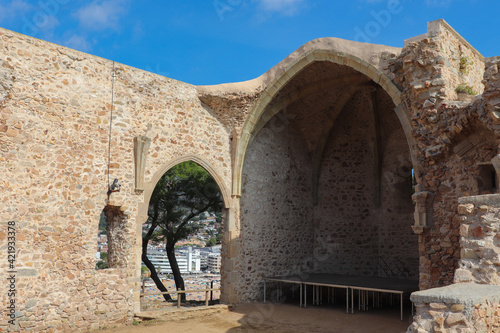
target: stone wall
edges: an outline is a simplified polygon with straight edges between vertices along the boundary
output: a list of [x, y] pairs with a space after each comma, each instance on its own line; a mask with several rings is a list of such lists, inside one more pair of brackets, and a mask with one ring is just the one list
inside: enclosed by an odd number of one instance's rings
[[[400, 123], [392, 110], [393, 104], [385, 93], [380, 90], [376, 92], [377, 110], [370, 108], [372, 93], [369, 89], [360, 92], [346, 105], [342, 114], [338, 117], [324, 153], [320, 173], [318, 205], [314, 207], [315, 241], [315, 258], [322, 258], [315, 267], [315, 272], [374, 276], [372, 275], [386, 276], [391, 270], [401, 278], [407, 277], [397, 269], [400, 259], [411, 271], [411, 278], [418, 279], [418, 249], [417, 238], [413, 233], [411, 227], [413, 220], [413, 206], [411, 202], [411, 163], [409, 159], [409, 150]], [[389, 267], [385, 272], [379, 267], [382, 259]]]
[[[399, 278], [408, 278], [418, 281], [418, 237], [411, 228], [414, 222], [413, 212], [415, 208], [412, 198], [412, 177], [413, 167], [410, 155], [410, 151], [401, 123], [394, 112], [392, 102], [388, 101], [388, 97], [382, 90], [376, 91], [380, 95], [378, 105], [380, 127], [381, 155], [382, 162], [381, 166], [380, 193], [381, 191], [380, 206], [373, 212], [378, 226], [378, 253], [387, 263]], [[408, 271], [404, 273], [395, 267], [402, 267], [400, 260]], [[386, 276], [380, 267], [378, 276]]]
[[[481, 77], [484, 72], [482, 57], [452, 29], [442, 20], [429, 23], [428, 33], [406, 41], [400, 56], [390, 65], [395, 74], [395, 82], [403, 92], [404, 99], [412, 118], [412, 130], [417, 146], [417, 156], [414, 166], [417, 183], [416, 190], [416, 198], [426, 193], [433, 197], [424, 208], [417, 201], [417, 209], [428, 213], [429, 218], [424, 227], [417, 220], [415, 231], [419, 234], [420, 270], [420, 288], [425, 289], [451, 284], [459, 258], [459, 222], [455, 213], [459, 196], [475, 195], [493, 192], [497, 189], [486, 190], [477, 184], [482, 182], [481, 175], [496, 153], [497, 145], [492, 127], [485, 118], [485, 98], [478, 97], [471, 103], [453, 100], [457, 99], [454, 90], [457, 82], [473, 84], [475, 91], [483, 92]], [[465, 71], [460, 71], [460, 59], [462, 55], [473, 60], [474, 66]]]
[[404, 54], [408, 49], [425, 48], [429, 51], [425, 53], [420, 52], [421, 58], [412, 64], [417, 79], [412, 81], [411, 85], [419, 92], [421, 100], [426, 102], [426, 107], [432, 105], [439, 105], [444, 100], [458, 100], [458, 96], [455, 90], [461, 84], [471, 87], [477, 94], [481, 94], [485, 88], [482, 82], [484, 74], [485, 62], [484, 57], [462, 37], [444, 20], [437, 20], [428, 23], [426, 34], [406, 40]]
[[460, 204], [458, 209], [459, 217], [461, 224], [460, 228], [461, 258], [455, 276], [455, 283], [470, 282], [485, 284], [500, 285], [500, 196], [499, 194], [460, 198]]
[[[337, 266], [330, 256], [348, 243], [358, 246], [353, 260], [372, 250], [384, 256], [396, 251], [410, 261], [415, 256], [416, 239], [408, 230], [411, 218], [405, 192], [409, 184], [400, 172], [409, 168], [410, 155], [417, 182], [415, 231], [418, 235], [420, 285], [422, 289], [451, 284], [460, 261], [456, 278], [496, 284], [496, 218], [489, 218], [496, 206], [490, 204], [484, 213], [481, 204], [466, 214], [462, 229], [456, 210], [460, 196], [497, 193], [500, 170], [497, 154], [500, 127], [500, 58], [488, 58], [484, 69], [482, 57], [443, 21], [431, 22], [427, 35], [408, 41], [403, 49], [322, 38], [307, 44], [258, 79], [243, 83], [201, 88], [1, 29], [0, 38], [0, 198], [0, 249], [6, 250], [8, 220], [16, 223], [17, 312], [18, 326], [9, 328], [44, 331], [83, 330], [130, 320], [139, 303], [141, 225], [147, 218], [148, 199], [160, 176], [176, 163], [194, 159], [215, 177], [224, 195], [227, 223], [224, 227], [223, 300], [238, 302], [260, 299], [260, 276], [334, 270]], [[362, 113], [370, 106], [367, 98], [355, 105], [356, 94], [365, 89], [375, 89], [382, 122], [382, 160], [376, 159], [371, 123], [350, 113], [366, 131], [351, 126], [346, 119], [335, 124], [337, 115], [350, 103], [350, 110]], [[115, 250], [123, 255], [111, 260], [115, 268], [95, 271], [96, 239], [99, 217], [104, 207], [113, 207], [116, 222], [109, 231], [118, 235]], [[457, 101], [454, 90], [461, 82], [484, 94], [471, 102]], [[372, 257], [365, 264], [366, 272], [356, 264], [342, 272], [379, 274]], [[293, 120], [276, 128], [273, 116], [280, 110], [292, 109]], [[144, 144], [140, 168], [134, 157], [134, 141], [139, 136]], [[107, 196], [109, 182], [117, 178], [122, 190]], [[6, 280], [7, 260], [0, 261], [0, 279]], [[110, 161], [108, 165], [109, 120], [112, 119]], [[350, 208], [335, 225], [339, 208]], [[465, 245], [461, 259], [459, 244], [460, 231]], [[0, 293], [0, 303], [8, 304], [7, 292]], [[328, 138], [333, 125], [340, 129]], [[339, 203], [333, 206], [331, 199], [340, 196]], [[469, 320], [482, 321], [468, 312]], [[6, 323], [1, 321], [0, 329], [8, 330]], [[444, 302], [448, 307], [461, 302]], [[338, 154], [350, 155], [341, 161]]]
[[500, 57], [492, 57], [486, 59], [486, 68], [483, 82], [485, 86], [484, 92], [482, 96], [486, 99], [486, 117], [485, 122], [488, 122], [488, 120], [493, 121], [491, 128], [498, 131], [498, 126], [500, 122]]
[[455, 90], [460, 84], [470, 86], [477, 94], [481, 94], [485, 88], [482, 82], [484, 74], [484, 57], [476, 50], [451, 27], [444, 20], [439, 20], [428, 23], [429, 37], [439, 39], [443, 42], [437, 42], [441, 45], [440, 56], [443, 57], [444, 63], [442, 74], [446, 82], [444, 94], [448, 100], [457, 100], [458, 96]]
[[[133, 141], [135, 136], [148, 136], [151, 140], [144, 177], [147, 188], [153, 188], [166, 163], [185, 155], [201, 156], [210, 165], [225, 188], [230, 188], [231, 166], [229, 133], [201, 103], [194, 86], [115, 63], [113, 124], [111, 136], [110, 181], [118, 177], [122, 190], [107, 197], [108, 141], [110, 121], [113, 62], [8, 31], [0, 29], [0, 76], [2, 80], [0, 91], [1, 104], [0, 121], [0, 187], [2, 193], [0, 215], [2, 226], [0, 233], [1, 249], [5, 249], [7, 221], [15, 221], [17, 230], [16, 251], [17, 287], [16, 304], [19, 324], [34, 330], [82, 330], [106, 326], [116, 321], [131, 320], [134, 311], [138, 310], [140, 266], [140, 227], [146, 216], [139, 212], [141, 203], [148, 200], [141, 191], [135, 192]], [[99, 215], [106, 205], [118, 207], [124, 217], [119, 243], [126, 252], [115, 270], [95, 271]], [[6, 280], [7, 259], [0, 262], [0, 279]], [[7, 293], [2, 288], [0, 304], [8, 304]], [[7, 330], [6, 322], [2, 317], [0, 329]]]
[[371, 275], [377, 270], [378, 256], [378, 225], [373, 213], [375, 206], [375, 197], [379, 195], [375, 191], [375, 159], [373, 145], [376, 141], [374, 125], [372, 119], [373, 110], [366, 107], [366, 98], [370, 98], [370, 93], [365, 90], [358, 92], [346, 106], [344, 110], [337, 119], [322, 159], [319, 183], [318, 205], [314, 208], [315, 230], [315, 255], [319, 258], [328, 254], [329, 258], [317, 263], [316, 271], [322, 273], [330, 273], [360, 275]]
[[269, 122], [252, 143], [247, 153], [243, 176], [242, 196], [240, 201], [241, 217], [241, 280], [238, 286], [239, 291], [243, 295], [241, 301], [249, 301], [261, 300], [263, 295], [262, 277], [296, 274], [310, 274], [313, 264], [312, 259], [314, 241], [313, 236], [312, 211], [311, 164], [304, 138], [291, 122], [286, 124]]
[[420, 332], [496, 332], [500, 330], [500, 289], [499, 270], [500, 244], [499, 240], [500, 230], [500, 194], [490, 194], [486, 195], [463, 197], [459, 199], [458, 211], [460, 223], [460, 233], [461, 257], [458, 268], [455, 272], [455, 284], [445, 287], [413, 293], [411, 298], [415, 305], [417, 310], [414, 320], [408, 331], [409, 333]]
[[459, 284], [450, 286], [412, 294], [411, 299], [415, 303], [416, 311], [415, 320], [409, 328], [407, 333], [492, 333], [500, 331], [500, 287], [496, 286], [491, 286], [471, 284]]

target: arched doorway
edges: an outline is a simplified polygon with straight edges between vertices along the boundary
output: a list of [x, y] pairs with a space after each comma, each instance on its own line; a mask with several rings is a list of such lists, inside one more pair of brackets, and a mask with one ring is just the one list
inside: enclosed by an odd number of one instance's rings
[[391, 276], [418, 280], [418, 238], [412, 232], [414, 206], [411, 199], [414, 162], [413, 142], [408, 114], [399, 97], [399, 91], [383, 73], [365, 61], [345, 54], [316, 50], [302, 55], [268, 86], [244, 126], [238, 148], [233, 191], [241, 194], [241, 243], [240, 260], [245, 279], [239, 283], [243, 301], [262, 300], [262, 277], [276, 275], [327, 273], [367, 276]]
[[[228, 214], [231, 202], [227, 187], [224, 183], [222, 178], [212, 165], [205, 159], [196, 155], [189, 154], [171, 160], [160, 168], [154, 175], [151, 181], [145, 184], [144, 198], [145, 198], [144, 202], [139, 205], [137, 221], [138, 221], [137, 230], [137, 244], [142, 244], [142, 226], [148, 219], [148, 207], [154, 190], [157, 184], [164, 174], [175, 166], [187, 162], [192, 162], [200, 166], [208, 172], [215, 182], [222, 196], [223, 205], [222, 210], [222, 232], [226, 233], [226, 225], [229, 219]], [[136, 297], [134, 297], [134, 309], [139, 312], [140, 306], [140, 300], [139, 298], [140, 288], [138, 283], [134, 291]], [[141, 267], [141, 251], [138, 251], [137, 260], [137, 267]], [[211, 192], [214, 188], [206, 188], [200, 190]], [[135, 276], [140, 277], [140, 272], [138, 269]], [[223, 243], [222, 251], [225, 251]]]

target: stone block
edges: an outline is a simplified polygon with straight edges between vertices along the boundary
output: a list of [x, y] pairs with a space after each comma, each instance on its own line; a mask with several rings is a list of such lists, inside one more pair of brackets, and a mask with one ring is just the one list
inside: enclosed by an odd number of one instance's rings
[[31, 308], [35, 306], [36, 306], [36, 305], [38, 302], [39, 301], [35, 299], [31, 299], [27, 301], [25, 305], [26, 308]]
[[460, 225], [460, 236], [463, 237], [468, 237], [469, 235], [469, 225], [465, 224], [461, 224], [463, 225]]
[[458, 313], [452, 313], [448, 315], [445, 321], [446, 328], [447, 327], [448, 327], [460, 324], [465, 324], [466, 322], [466, 320], [462, 314]]
[[442, 327], [445, 321], [445, 318], [441, 316], [436, 318], [435, 319], [435, 325], [439, 326], [437, 327]]
[[459, 312], [463, 311], [465, 307], [464, 306], [463, 304], [454, 304], [450, 306], [450, 310], [454, 312]]
[[471, 215], [474, 210], [474, 205], [472, 204], [462, 204], [458, 206], [458, 213], [461, 215]]
[[464, 259], [472, 259], [474, 260], [479, 258], [475, 251], [471, 249], [462, 249], [461, 252], [461, 258]]
[[22, 268], [23, 269], [18, 269], [17, 274], [20, 277], [33, 277], [37, 275], [37, 271], [36, 269], [32, 269]]
[[34, 327], [36, 326], [36, 322], [32, 320], [28, 320], [26, 321], [19, 321], [19, 326], [22, 328], [27, 328]]
[[443, 312], [439, 311], [430, 310], [426, 313], [428, 313], [428, 315], [434, 318], [437, 318], [443, 315]]
[[472, 229], [471, 232], [472, 236], [478, 238], [482, 236], [483, 234], [483, 230], [481, 226], [479, 226], [477, 227]]
[[429, 306], [430, 309], [435, 310], [444, 310], [448, 308], [448, 306], [446, 304], [442, 303], [430, 303]]

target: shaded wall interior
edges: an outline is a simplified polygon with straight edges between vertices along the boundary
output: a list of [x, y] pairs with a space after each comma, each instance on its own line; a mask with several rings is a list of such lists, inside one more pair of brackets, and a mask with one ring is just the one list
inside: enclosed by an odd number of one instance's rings
[[[410, 227], [413, 223], [412, 184], [412, 170], [406, 139], [395, 114], [390, 107], [388, 96], [379, 88], [375, 93], [367, 90], [360, 91], [352, 98], [338, 118], [328, 141], [321, 164], [319, 183], [318, 205], [314, 207], [315, 245], [315, 257], [322, 260], [316, 260], [315, 272], [334, 273], [366, 276], [375, 275], [381, 276], [392, 275], [402, 278], [418, 278], [418, 259], [417, 238]], [[367, 100], [375, 96], [378, 101], [378, 125], [374, 124], [375, 118], [370, 116], [372, 110], [367, 105]]]
[[280, 91], [268, 108], [271, 112], [276, 105], [283, 105], [284, 100], [290, 101], [259, 132], [249, 146], [244, 165], [241, 204], [241, 240], [245, 295], [251, 300], [261, 298], [261, 277], [291, 274], [330, 273], [371, 276], [392, 276], [418, 279], [418, 251], [417, 236], [413, 235], [412, 169], [407, 141], [394, 109], [394, 104], [385, 91], [366, 77], [349, 68], [326, 62], [318, 62], [309, 66]]
[[307, 267], [309, 261], [313, 255], [314, 231], [311, 221], [313, 209], [309, 203], [311, 196], [311, 163], [304, 140], [295, 126], [290, 122], [278, 131], [262, 131], [248, 150], [242, 180], [243, 184], [241, 206], [241, 229], [242, 259], [240, 263], [243, 277], [242, 293], [249, 299], [259, 299], [262, 295], [259, 288], [260, 277], [264, 276], [296, 274], [312, 268], [311, 264]]

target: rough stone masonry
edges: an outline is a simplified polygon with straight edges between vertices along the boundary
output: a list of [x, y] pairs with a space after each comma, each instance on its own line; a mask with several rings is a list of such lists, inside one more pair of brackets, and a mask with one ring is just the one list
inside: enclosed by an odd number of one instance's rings
[[[175, 164], [194, 160], [212, 174], [224, 196], [224, 214], [222, 278], [222, 301], [229, 304], [262, 300], [262, 276], [286, 274], [335, 273], [369, 276], [385, 276], [378, 263], [381, 259], [390, 267], [403, 263], [405, 276], [419, 280], [421, 291], [411, 296], [418, 309], [410, 332], [492, 332], [499, 327], [498, 268], [499, 264], [498, 196], [500, 113], [500, 58], [485, 58], [443, 20], [429, 22], [426, 34], [406, 40], [403, 49], [323, 37], [309, 42], [260, 77], [251, 81], [213, 86], [194, 86], [0, 28], [0, 281], [16, 276], [0, 287], [0, 304], [15, 304], [0, 321], [1, 331], [80, 332], [130, 322], [139, 309], [141, 226], [147, 219], [148, 200], [159, 178]], [[99, 215], [104, 211], [109, 219], [110, 269], [95, 271]], [[108, 194], [108, 184], [118, 178], [122, 190]], [[484, 298], [466, 295], [477, 289]], [[470, 94], [459, 93], [466, 86]]]

